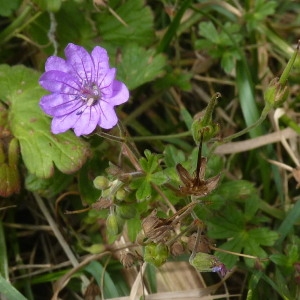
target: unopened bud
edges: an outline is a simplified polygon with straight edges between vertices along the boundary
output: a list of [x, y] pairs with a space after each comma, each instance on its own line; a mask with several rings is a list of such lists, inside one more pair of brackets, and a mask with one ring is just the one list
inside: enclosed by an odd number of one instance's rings
[[264, 98], [268, 105], [273, 108], [277, 108], [281, 106], [287, 99], [289, 94], [289, 90], [287, 85], [281, 83], [279, 79], [280, 78], [274, 78], [270, 83], [267, 89], [264, 94]]
[[108, 188], [110, 184], [109, 180], [104, 176], [98, 176], [94, 179], [93, 183], [95, 188], [100, 190], [104, 190]]
[[116, 193], [116, 199], [120, 201], [123, 201], [125, 198], [127, 193], [126, 192], [122, 187], [121, 189], [119, 189]]
[[298, 41], [298, 44], [296, 49], [294, 53], [287, 64], [280, 78], [276, 78], [272, 80], [264, 94], [264, 98], [266, 102], [266, 104], [268, 104], [270, 108], [277, 108], [283, 104], [287, 99], [289, 92], [288, 88], [287, 83], [288, 78], [294, 64], [299, 51], [299, 47], [300, 41]]
[[117, 235], [119, 233], [119, 229], [117, 217], [115, 214], [111, 214], [107, 217], [106, 221], [106, 225], [108, 233], [113, 236]]
[[203, 117], [201, 117], [193, 122], [192, 125], [191, 129], [194, 140], [197, 144], [200, 142], [202, 136], [203, 136], [203, 140], [204, 142], [209, 140], [215, 136], [219, 131], [219, 129], [220, 129], [218, 124], [213, 122], [212, 117], [213, 111], [217, 101], [217, 99], [221, 97], [221, 93], [216, 93], [210, 100], [207, 106]]
[[103, 252], [105, 250], [105, 246], [102, 244], [94, 244], [88, 247], [83, 247], [84, 249], [85, 250], [90, 253], [93, 254], [97, 254]]
[[196, 256], [191, 256], [189, 261], [192, 266], [197, 270], [200, 272], [220, 272], [223, 277], [227, 272], [227, 270], [224, 264], [220, 262], [218, 258], [215, 256], [205, 253], [200, 252], [195, 255]]

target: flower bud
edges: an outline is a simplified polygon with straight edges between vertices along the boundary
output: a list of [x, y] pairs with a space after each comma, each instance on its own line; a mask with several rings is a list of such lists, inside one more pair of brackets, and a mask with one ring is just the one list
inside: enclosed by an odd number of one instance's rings
[[283, 104], [287, 99], [289, 92], [287, 84], [288, 77], [291, 71], [294, 64], [299, 51], [299, 45], [300, 41], [299, 39], [297, 47], [294, 53], [287, 64], [280, 78], [276, 78], [272, 80], [264, 94], [264, 98], [266, 102], [267, 106], [268, 104], [270, 108], [277, 108]]
[[192, 123], [191, 129], [194, 140], [197, 145], [200, 141], [202, 136], [203, 136], [203, 140], [204, 142], [209, 140], [215, 136], [219, 131], [219, 126], [218, 124], [213, 122], [212, 120], [212, 116], [215, 105], [216, 105], [217, 99], [221, 97], [221, 93], [216, 93], [210, 100], [208, 104], [204, 113], [204, 116], [197, 119]]
[[111, 214], [107, 217], [106, 222], [107, 232], [111, 235], [113, 236], [118, 234], [119, 232], [119, 227], [117, 217], [115, 214]]
[[157, 267], [161, 266], [167, 260], [169, 253], [167, 246], [162, 244], [156, 244], [152, 243], [145, 246], [144, 259], [147, 262], [151, 263]]
[[227, 272], [227, 270], [224, 264], [220, 262], [218, 258], [215, 256], [206, 253], [198, 252], [195, 256], [191, 255], [189, 262], [194, 268], [200, 272], [220, 272], [223, 277]]
[[123, 188], [119, 189], [116, 193], [116, 199], [120, 201], [123, 201], [125, 198], [127, 194], [125, 190]]
[[109, 180], [104, 176], [97, 176], [93, 181], [93, 183], [95, 188], [100, 190], [104, 190], [108, 188], [110, 184]]
[[279, 79], [280, 78], [274, 78], [270, 83], [267, 89], [264, 94], [264, 98], [266, 102], [269, 106], [273, 108], [277, 108], [281, 106], [287, 99], [289, 94], [289, 90], [287, 85], [282, 85]]
[[83, 249], [92, 254], [97, 254], [103, 252], [105, 250], [105, 246], [102, 244], [94, 244], [88, 247], [83, 247]]

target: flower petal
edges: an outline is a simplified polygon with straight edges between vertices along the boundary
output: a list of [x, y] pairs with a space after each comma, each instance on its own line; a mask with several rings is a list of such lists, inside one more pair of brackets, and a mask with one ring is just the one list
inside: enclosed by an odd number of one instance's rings
[[115, 79], [116, 71], [115, 67], [111, 69], [107, 69], [105, 75], [101, 78], [102, 79], [98, 78], [98, 85], [101, 91], [101, 95], [102, 93], [106, 98], [110, 97], [113, 92], [112, 85]]
[[74, 131], [77, 136], [84, 135], [86, 135], [92, 133], [96, 127], [100, 117], [99, 107], [97, 106], [92, 106], [90, 107], [86, 107], [86, 108], [80, 116], [78, 120], [74, 125]]
[[59, 117], [54, 117], [51, 124], [51, 131], [55, 134], [63, 133], [69, 129], [73, 128], [74, 124], [75, 122], [76, 124], [76, 120], [73, 115], [67, 115]]
[[99, 121], [98, 124], [101, 128], [106, 129], [110, 129], [116, 125], [118, 121], [118, 119], [115, 111], [113, 106], [112, 106], [107, 103], [103, 102], [102, 101], [100, 105], [101, 107], [101, 116]]
[[52, 125], [51, 129], [54, 134], [65, 132], [69, 129], [73, 128], [75, 133], [77, 136], [90, 134], [96, 127], [99, 120], [100, 115], [99, 111], [99, 107], [94, 106], [92, 107], [85, 107], [81, 114], [71, 113], [73, 114], [68, 114], [64, 116], [56, 117], [52, 120]]
[[80, 88], [77, 78], [67, 73], [52, 70], [52, 71], [45, 72], [40, 78], [39, 81], [40, 85], [44, 88], [51, 92], [60, 92], [62, 93], [74, 95], [76, 90], [79, 90]]
[[114, 107], [129, 100], [129, 92], [125, 84], [115, 79], [117, 69], [109, 67], [109, 58], [106, 50], [98, 46], [94, 48], [90, 55], [83, 47], [70, 43], [65, 49], [66, 60], [56, 56], [50, 56], [45, 65], [46, 72], [40, 78], [39, 82], [41, 86], [51, 92], [51, 95], [46, 95], [41, 98], [40, 105], [43, 110], [48, 114], [54, 117], [52, 121], [52, 133], [61, 133], [71, 128], [73, 128], [77, 136], [85, 134], [90, 134], [95, 128], [98, 125], [105, 129], [109, 129], [116, 125], [118, 120]]
[[98, 46], [97, 46], [92, 50], [91, 55], [92, 59], [94, 64], [96, 76], [95, 77], [99, 83], [99, 81], [101, 82], [103, 77], [106, 73], [109, 68], [109, 58], [105, 49]]
[[83, 81], [87, 82], [96, 80], [95, 79], [95, 73], [94, 64], [90, 54], [82, 47], [69, 43], [65, 49], [65, 54], [67, 59], [66, 62], [70, 67], [72, 71], [71, 71], [73, 75], [77, 76], [81, 79], [82, 83]]
[[48, 58], [45, 64], [45, 69], [46, 73], [48, 71], [54, 70], [64, 72], [66, 73], [70, 71], [69, 66], [67, 65], [65, 60], [59, 57], [55, 56], [52, 56]]
[[40, 102], [40, 106], [44, 111], [46, 113], [49, 115], [59, 117], [57, 116], [62, 116], [67, 114], [72, 113], [76, 110], [80, 109], [81, 105], [82, 107], [82, 102], [78, 100], [75, 100], [73, 96], [72, 99], [68, 95], [64, 95], [55, 93], [53, 94], [47, 95], [42, 97]]
[[129, 93], [128, 89], [125, 84], [117, 80], [114, 80], [112, 87], [113, 92], [109, 99], [109, 104], [114, 106], [117, 105], [121, 104], [128, 101], [129, 97]]

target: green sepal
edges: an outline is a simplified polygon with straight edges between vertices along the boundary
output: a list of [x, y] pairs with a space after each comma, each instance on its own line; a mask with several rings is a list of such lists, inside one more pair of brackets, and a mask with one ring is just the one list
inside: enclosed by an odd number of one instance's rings
[[108, 234], [112, 235], [113, 236], [118, 234], [119, 233], [119, 229], [117, 217], [115, 214], [109, 214], [106, 220], [106, 226]]
[[195, 142], [197, 145], [200, 141], [202, 136], [203, 136], [203, 141], [205, 142], [209, 140], [215, 136], [219, 131], [219, 126], [218, 124], [213, 122], [212, 117], [212, 113], [213, 115], [214, 108], [217, 102], [217, 99], [221, 97], [221, 93], [216, 93], [210, 100], [207, 106], [203, 117], [201, 117], [193, 122], [191, 128], [192, 134]]
[[169, 251], [167, 246], [162, 244], [156, 244], [152, 243], [145, 246], [144, 259], [145, 261], [150, 263], [158, 267], [165, 263], [169, 255]]
[[264, 97], [266, 104], [270, 106], [270, 108], [277, 108], [281, 106], [287, 99], [289, 94], [289, 89], [287, 85], [287, 81], [290, 73], [295, 62], [297, 56], [299, 52], [299, 42], [297, 48], [287, 64], [280, 78], [274, 78], [270, 83], [267, 89], [264, 94]]
[[221, 264], [217, 257], [206, 253], [198, 252], [195, 256], [191, 256], [189, 261], [192, 266], [197, 270], [200, 272], [214, 272], [217, 267]]

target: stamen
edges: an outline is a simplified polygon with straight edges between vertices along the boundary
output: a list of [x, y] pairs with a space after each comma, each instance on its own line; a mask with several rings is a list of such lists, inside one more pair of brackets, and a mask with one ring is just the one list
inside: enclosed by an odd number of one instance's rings
[[97, 103], [97, 99], [91, 98], [89, 98], [86, 103], [87, 106], [90, 107], [95, 104], [96, 101]]
[[[87, 107], [90, 107], [96, 104], [99, 99], [100, 101], [101, 95], [101, 93], [98, 86], [94, 83], [91, 83], [84, 81], [83, 84], [80, 97], [81, 99]], [[76, 114], [80, 114], [80, 112], [79, 112]]]

